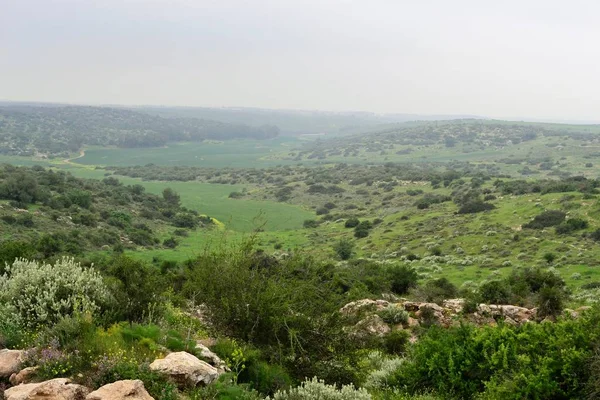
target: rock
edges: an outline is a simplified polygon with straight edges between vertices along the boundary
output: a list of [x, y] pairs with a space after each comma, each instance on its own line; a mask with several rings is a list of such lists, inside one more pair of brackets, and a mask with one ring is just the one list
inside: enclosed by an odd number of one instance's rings
[[209, 363], [218, 369], [226, 372], [230, 371], [230, 370], [226, 363], [222, 360], [213, 352], [209, 348], [203, 344], [197, 341], [196, 346], [196, 350], [199, 351], [201, 356], [209, 361]]
[[208, 385], [217, 379], [222, 373], [214, 367], [209, 364], [186, 352], [176, 352], [168, 355], [164, 358], [155, 360], [150, 366], [151, 370], [169, 375], [172, 380], [181, 386], [185, 386], [189, 385], [196, 386], [200, 384]]
[[70, 380], [65, 378], [57, 378], [45, 382], [24, 384], [18, 385], [6, 390], [4, 394], [6, 400], [85, 400], [86, 396], [91, 390], [78, 384], [72, 384]]
[[446, 308], [450, 309], [453, 313], [458, 313], [462, 312], [464, 306], [465, 300], [463, 299], [450, 299], [442, 301], [443, 307]]
[[406, 302], [405, 301], [404, 306], [405, 311], [410, 312], [415, 312], [419, 310], [420, 306], [421, 303], [415, 302]]
[[364, 312], [374, 312], [379, 311], [387, 307], [390, 303], [385, 300], [380, 300], [362, 299], [346, 304], [340, 309], [340, 313], [346, 316], [356, 316]]
[[21, 370], [25, 352], [22, 350], [14, 350], [4, 349], [0, 351], [0, 378], [9, 378], [12, 374], [17, 373]]
[[409, 317], [407, 323], [408, 327], [411, 328], [417, 327], [420, 325], [419, 320], [411, 317]]
[[387, 325], [379, 315], [373, 314], [358, 322], [354, 327], [354, 331], [357, 336], [383, 336], [391, 331], [390, 327]]
[[505, 323], [509, 325], [516, 326], [519, 324], [509, 316], [506, 316], [504, 320]]
[[17, 373], [14, 373], [10, 376], [9, 381], [11, 385], [15, 386], [20, 384], [27, 383], [31, 382], [35, 376], [38, 367], [27, 367]]
[[146, 390], [142, 381], [140, 380], [122, 380], [101, 387], [97, 390], [87, 395], [86, 400], [154, 400]]

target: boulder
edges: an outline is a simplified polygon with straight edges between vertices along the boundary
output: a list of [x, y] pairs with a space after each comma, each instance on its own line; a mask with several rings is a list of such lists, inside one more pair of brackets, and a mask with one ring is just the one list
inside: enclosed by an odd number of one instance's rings
[[356, 316], [364, 312], [374, 312], [382, 310], [387, 307], [390, 303], [385, 300], [362, 299], [347, 304], [343, 306], [340, 310], [341, 313], [346, 316]]
[[464, 306], [465, 300], [463, 299], [449, 299], [443, 301], [443, 307], [449, 309], [454, 313], [457, 314], [462, 312]]
[[16, 350], [2, 349], [0, 352], [0, 378], [9, 378], [12, 374], [17, 373], [21, 370], [25, 352], [22, 350]]
[[354, 331], [355, 335], [362, 337], [369, 336], [383, 336], [389, 333], [391, 330], [389, 326], [383, 320], [379, 315], [373, 314], [358, 322], [354, 327]]
[[154, 398], [150, 396], [146, 390], [142, 381], [140, 380], [122, 380], [101, 387], [97, 390], [87, 395], [86, 400], [154, 400]]
[[35, 376], [38, 367], [27, 367], [17, 373], [14, 373], [10, 376], [9, 381], [11, 385], [15, 386], [20, 384], [27, 383], [31, 382]]
[[22, 384], [6, 390], [4, 394], [6, 400], [85, 400], [86, 396], [91, 390], [81, 385], [71, 383], [70, 379], [62, 378], [56, 378], [45, 382], [37, 383]]
[[209, 363], [218, 369], [224, 371], [228, 372], [230, 370], [226, 363], [222, 360], [213, 352], [206, 346], [200, 342], [196, 342], [196, 349], [204, 359], [209, 360]]
[[164, 358], [155, 360], [150, 366], [150, 370], [163, 373], [167, 375], [180, 386], [187, 386], [208, 385], [217, 379], [223, 373], [209, 364], [186, 352], [176, 352], [168, 355]]

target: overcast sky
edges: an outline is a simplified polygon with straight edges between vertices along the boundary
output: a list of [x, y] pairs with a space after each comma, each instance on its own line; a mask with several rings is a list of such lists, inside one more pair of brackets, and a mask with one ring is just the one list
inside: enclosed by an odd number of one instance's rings
[[497, 117], [520, 117], [577, 120], [600, 120], [600, 22], [600, 2], [593, 0], [345, 0], [0, 0], [0, 99], [7, 100], [85, 103], [229, 106], [438, 114], [472, 114]]

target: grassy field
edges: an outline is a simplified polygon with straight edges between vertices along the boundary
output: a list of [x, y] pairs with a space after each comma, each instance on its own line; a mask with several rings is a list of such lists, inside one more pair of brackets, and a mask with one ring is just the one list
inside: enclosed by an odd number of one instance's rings
[[158, 165], [188, 165], [217, 168], [228, 167], [264, 167], [287, 163], [276, 160], [267, 160], [263, 158], [275, 152], [288, 151], [300, 143], [297, 139], [285, 137], [268, 140], [235, 140], [224, 142], [207, 142], [173, 143], [163, 148], [136, 148], [130, 149], [108, 148], [91, 148], [86, 150], [84, 157], [73, 160], [77, 163], [87, 165], [106, 165], [113, 166], [136, 165], [145, 165], [151, 163]]

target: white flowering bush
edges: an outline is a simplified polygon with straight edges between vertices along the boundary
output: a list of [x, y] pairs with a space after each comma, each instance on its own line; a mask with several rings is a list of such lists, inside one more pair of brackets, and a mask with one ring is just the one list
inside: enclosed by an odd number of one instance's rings
[[372, 400], [371, 395], [364, 389], [357, 389], [352, 385], [348, 385], [342, 386], [340, 390], [334, 385], [328, 385], [314, 377], [313, 379], [304, 381], [299, 387], [293, 388], [288, 391], [281, 391], [274, 394], [273, 398], [268, 397], [267, 400], [353, 400]]
[[60, 318], [72, 315], [76, 311], [94, 313], [98, 311], [101, 305], [109, 300], [109, 292], [100, 274], [96, 270], [84, 268], [73, 259], [65, 257], [53, 264], [41, 263], [24, 259], [16, 259], [12, 265], [7, 265], [5, 274], [0, 277], [0, 303], [5, 305], [24, 326], [33, 327], [58, 321]]
[[396, 357], [392, 358], [385, 357], [382, 353], [377, 352], [373, 352], [368, 355], [367, 361], [369, 362], [371, 371], [366, 378], [364, 386], [368, 389], [373, 390], [385, 390], [389, 388], [388, 386], [390, 379], [405, 360]]

